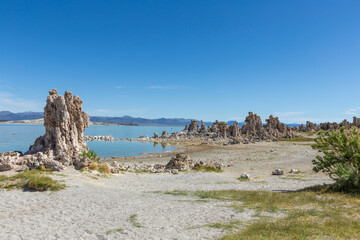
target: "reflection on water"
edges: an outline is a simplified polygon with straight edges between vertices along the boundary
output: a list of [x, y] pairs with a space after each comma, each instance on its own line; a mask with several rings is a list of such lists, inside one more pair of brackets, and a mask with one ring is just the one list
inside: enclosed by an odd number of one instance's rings
[[[160, 143], [162, 148], [164, 150], [166, 150], [167, 146], [168, 146], [167, 143], [162, 142]], [[156, 147], [157, 147], [157, 146], [159, 143], [160, 142], [153, 142], [153, 146]]]

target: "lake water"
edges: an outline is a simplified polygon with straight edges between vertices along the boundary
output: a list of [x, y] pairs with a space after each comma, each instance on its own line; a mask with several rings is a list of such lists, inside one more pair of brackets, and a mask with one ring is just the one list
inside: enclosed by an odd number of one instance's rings
[[[27, 152], [29, 146], [34, 143], [35, 139], [45, 133], [45, 129], [43, 125], [0, 124], [0, 152], [17, 151]], [[122, 157], [137, 156], [143, 153], [159, 153], [175, 149], [175, 147], [162, 145], [160, 144], [136, 142], [122, 141], [107, 142], [101, 141], [88, 141], [89, 149], [94, 150], [100, 156], [106, 158], [114, 156]], [[85, 135], [92, 136], [99, 136], [110, 135], [116, 139], [125, 138], [136, 138], [140, 136], [153, 136], [154, 131], [160, 134], [165, 130], [170, 133], [182, 130], [182, 127], [163, 127], [141, 126], [107, 126], [93, 125], [85, 130]]]

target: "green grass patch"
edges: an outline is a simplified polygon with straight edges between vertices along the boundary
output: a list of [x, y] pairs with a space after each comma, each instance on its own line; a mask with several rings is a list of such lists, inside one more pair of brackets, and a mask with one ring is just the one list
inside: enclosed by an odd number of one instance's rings
[[228, 190], [219, 190], [217, 191], [198, 191], [192, 192], [193, 195], [202, 199], [215, 199], [223, 201], [237, 201], [242, 202], [242, 206], [246, 208], [255, 209], [259, 211], [264, 211], [273, 212], [273, 209], [277, 208], [278, 209], [290, 210], [294, 208], [294, 206], [300, 207], [305, 206], [310, 206], [315, 204], [324, 206], [328, 203], [334, 201], [329, 198], [327, 201], [318, 198], [317, 195], [312, 192], [305, 192], [283, 193], [274, 192], [258, 191], [250, 191]]
[[170, 191], [162, 192], [165, 194], [177, 196], [187, 196], [188, 194], [188, 192], [187, 191], [177, 190], [173, 190], [175, 191]]
[[148, 170], [135, 170], [134, 173], [140, 173], [138, 174], [147, 173], [152, 173]]
[[311, 181], [311, 179], [306, 179], [306, 177], [301, 175], [297, 175], [299, 174], [295, 175], [287, 175], [279, 178], [282, 178], [280, 179], [290, 180], [305, 181]]
[[309, 136], [313, 136], [318, 134], [320, 132], [313, 131], [311, 132], [301, 132], [301, 133]]
[[263, 181], [254, 181], [251, 183], [267, 183], [269, 182]]
[[27, 170], [23, 172], [10, 177], [5, 176], [1, 175], [0, 178], [0, 188], [10, 190], [15, 189], [20, 189], [38, 191], [48, 191], [46, 190], [55, 191], [63, 190], [66, 186], [58, 181], [53, 179], [45, 175], [52, 174], [48, 171], [32, 170]]
[[108, 235], [112, 233], [121, 232], [125, 230], [122, 228], [116, 228], [118, 229], [113, 229], [106, 231], [107, 236]]
[[196, 200], [178, 200], [178, 202], [185, 202], [200, 203], [206, 203], [211, 201], [209, 200], [202, 199], [198, 199]]
[[292, 143], [295, 145], [306, 146], [310, 146], [310, 147], [314, 144], [312, 143]]
[[313, 209], [309, 210], [295, 210], [289, 213], [285, 218], [281, 218], [275, 221], [263, 221], [256, 222], [248, 226], [245, 230], [232, 234], [227, 235], [221, 238], [223, 240], [272, 239], [293, 239], [297, 240], [306, 239], [357, 239], [360, 234], [360, 222], [353, 217], [342, 214], [340, 209], [331, 207], [326, 210], [317, 210]]
[[[331, 187], [314, 187], [298, 192], [290, 192], [286, 193], [258, 191], [223, 190], [215, 191], [202, 191], [188, 192], [188, 195], [199, 197], [201, 199], [214, 199], [225, 202], [229, 201], [233, 202], [230, 206], [237, 210], [252, 209], [256, 210], [255, 214], [253, 215], [256, 219], [246, 225], [245, 229], [237, 232], [226, 235], [221, 239], [227, 240], [238, 239], [357, 239], [360, 234], [360, 199], [359, 195], [354, 195], [331, 192]], [[285, 214], [285, 217], [275, 218], [263, 215], [264, 212], [274, 213], [281, 212]], [[220, 227], [232, 228], [231, 224], [227, 223], [214, 223], [214, 227], [222, 228]]]
[[194, 229], [198, 228], [207, 227], [212, 228], [221, 229], [225, 231], [229, 232], [240, 229], [243, 224], [240, 220], [236, 220], [232, 221], [223, 223], [221, 222], [213, 223], [205, 224], [207, 225], [197, 226], [192, 227], [189, 229]]
[[238, 182], [216, 182], [216, 184], [235, 184]]
[[284, 142], [314, 142], [314, 138], [310, 138], [302, 136], [295, 136], [297, 137], [289, 138], [285, 138], [279, 139], [279, 141]]
[[134, 214], [130, 216], [129, 219], [130, 222], [134, 227], [141, 228], [142, 226], [138, 220], [137, 217], [138, 215], [136, 214]]
[[236, 179], [242, 182], [248, 182], [251, 180], [248, 178], [243, 178], [240, 177]]
[[199, 165], [195, 167], [191, 170], [206, 172], [215, 172], [220, 173], [224, 171], [222, 170], [214, 167], [208, 166]]

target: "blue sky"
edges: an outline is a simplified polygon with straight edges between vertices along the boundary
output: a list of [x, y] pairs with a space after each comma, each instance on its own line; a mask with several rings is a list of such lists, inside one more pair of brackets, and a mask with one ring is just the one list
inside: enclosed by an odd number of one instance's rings
[[360, 116], [360, 1], [305, 1], [264, 1], [215, 1], [211, 0], [197, 1], [138, 1], [134, 0], [124, 1], [27, 1], [3, 0], [0, 6], [0, 110], [21, 111], [42, 111], [49, 90], [56, 87], [61, 94], [67, 89], [84, 100], [84, 110], [92, 115], [105, 116], [120, 116], [127, 115], [150, 118], [169, 117], [179, 117], [209, 120], [234, 120], [243, 121], [249, 110], [258, 113], [264, 120], [270, 114], [277, 115], [285, 123], [312, 121], [340, 121], [345, 118], [352, 119], [353, 114]]

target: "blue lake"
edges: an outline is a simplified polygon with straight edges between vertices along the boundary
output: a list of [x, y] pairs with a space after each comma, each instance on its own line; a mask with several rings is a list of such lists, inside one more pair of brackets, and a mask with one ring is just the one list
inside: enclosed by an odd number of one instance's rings
[[[17, 151], [27, 152], [28, 147], [34, 143], [35, 139], [45, 133], [45, 129], [43, 125], [0, 124], [0, 152]], [[159, 153], [172, 150], [176, 147], [166, 146], [160, 144], [136, 142], [120, 141], [109, 142], [99, 141], [88, 141], [89, 149], [94, 150], [99, 156], [107, 158], [114, 156], [122, 157], [137, 156], [143, 153]], [[182, 127], [163, 127], [141, 126], [105, 126], [93, 125], [85, 130], [85, 135], [92, 136], [97, 136], [112, 135], [115, 139], [126, 138], [136, 138], [140, 136], [153, 136], [154, 131], [160, 134], [165, 130], [170, 133], [182, 130]]]

